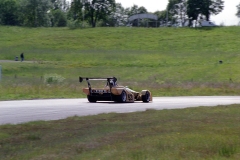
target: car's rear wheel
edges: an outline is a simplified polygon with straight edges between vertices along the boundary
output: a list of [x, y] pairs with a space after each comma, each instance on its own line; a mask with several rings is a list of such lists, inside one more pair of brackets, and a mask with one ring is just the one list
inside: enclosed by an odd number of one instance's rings
[[148, 103], [150, 100], [150, 92], [148, 91], [146, 91], [145, 95], [142, 95], [142, 101], [146, 103]]
[[89, 102], [91, 103], [95, 103], [97, 101], [96, 98], [89, 95], [87, 97]]
[[123, 103], [127, 101], [127, 93], [123, 90], [120, 96], [119, 97], [119, 102]]

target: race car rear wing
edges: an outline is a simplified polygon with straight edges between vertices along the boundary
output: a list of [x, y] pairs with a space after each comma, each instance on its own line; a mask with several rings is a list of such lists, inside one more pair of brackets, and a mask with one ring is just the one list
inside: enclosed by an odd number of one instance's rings
[[[89, 90], [91, 91], [91, 87], [90, 80], [96, 80], [94, 81], [101, 80], [107, 80], [108, 84], [110, 84], [110, 81], [113, 81], [115, 85], [117, 81], [117, 78], [116, 77], [104, 78], [93, 78], [79, 77], [79, 81], [80, 83], [84, 81], [82, 80], [86, 80], [87, 81]], [[112, 87], [113, 86], [110, 86], [110, 91]]]
[[108, 81], [113, 80], [115, 83], [117, 80], [117, 78], [116, 77], [104, 78], [91, 78], [79, 77], [79, 81], [80, 83], [84, 80], [88, 81], [91, 80], [107, 80]]

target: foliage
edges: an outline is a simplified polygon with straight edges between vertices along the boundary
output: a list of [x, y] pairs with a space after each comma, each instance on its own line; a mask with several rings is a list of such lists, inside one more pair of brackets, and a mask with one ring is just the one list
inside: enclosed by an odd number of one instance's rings
[[51, 26], [56, 27], [63, 27], [67, 26], [67, 20], [66, 13], [64, 12], [60, 9], [56, 9], [51, 11], [52, 16], [51, 21]]
[[168, 3], [167, 8], [166, 6], [167, 15], [165, 15], [165, 18], [168, 17], [168, 20], [165, 21], [169, 21], [165, 23], [171, 22], [176, 23], [176, 17], [173, 16], [180, 14], [178, 12], [179, 8], [180, 9], [177, 5], [181, 3], [183, 1], [181, 0], [169, 0]]
[[18, 0], [20, 1], [12, 0], [1, 0], [0, 3], [0, 24], [7, 25], [17, 25], [33, 27], [38, 27], [45, 26], [43, 27], [54, 26], [61, 26], [59, 27], [66, 26], [66, 24], [67, 20], [65, 15], [69, 7], [68, 1], [64, 0]]
[[64, 12], [67, 12], [68, 11], [70, 6], [69, 1], [65, 0], [51, 0], [52, 5], [52, 9], [54, 10], [58, 10], [58, 9]]
[[148, 13], [147, 9], [143, 6], [140, 6], [140, 7], [137, 5], [133, 5], [132, 7], [128, 8], [126, 8], [126, 14], [130, 16], [137, 14]]
[[97, 21], [102, 20], [104, 20], [108, 17], [106, 16], [112, 15], [110, 14], [114, 11], [115, 5], [115, 0], [100, 0], [102, 1], [94, 0], [86, 0], [84, 3], [84, 10], [86, 15], [85, 15], [89, 22], [92, 26], [93, 28], [97, 26], [96, 25]]
[[73, 21], [77, 21], [75, 20], [80, 21], [80, 20], [84, 21], [84, 13], [83, 15], [84, 10], [83, 8], [84, 4], [82, 2], [84, 1], [80, 0], [72, 0], [70, 9], [68, 13], [68, 19], [73, 19]]
[[[158, 16], [159, 25], [162, 26], [166, 26], [166, 24], [168, 20], [165, 18], [167, 18], [167, 10], [162, 10], [164, 11], [157, 11], [153, 13]], [[171, 16], [170, 19], [169, 20], [171, 20]]]
[[18, 16], [19, 12], [18, 8], [18, 4], [16, 0], [0, 0], [0, 24], [5, 25], [19, 25]]
[[[79, 23], [87, 23], [94, 27], [98, 24], [100, 26], [125, 26], [127, 23], [128, 17], [137, 14], [148, 13], [147, 9], [143, 6], [140, 7], [136, 5], [125, 9], [120, 3], [116, 3], [115, 0], [72, 0], [71, 3], [66, 0], [0, 0], [0, 24], [5, 25], [13, 25], [33, 27], [60, 27], [67, 26], [67, 22], [77, 21]], [[171, 22], [175, 25], [179, 26], [183, 26], [189, 18], [189, 26], [193, 25], [193, 22], [203, 19], [209, 20], [211, 15], [219, 14], [224, 9], [224, 4], [223, 0], [204, 0], [200, 1], [196, 0], [169, 0], [166, 10], [154, 12], [159, 16], [160, 26], [167, 25]], [[147, 20], [136, 21], [130, 22], [133, 26], [145, 26]], [[157, 26], [155, 21], [154, 24], [149, 23], [150, 26]]]
[[201, 10], [202, 14], [202, 16], [203, 14], [208, 22], [210, 19], [210, 15], [216, 15], [220, 13], [224, 8], [224, 1], [222, 0], [205, 0], [201, 3], [203, 3], [202, 6], [203, 6]]
[[239, 4], [235, 7], [237, 7], [237, 11], [236, 16], [240, 18], [240, 4]]
[[22, 15], [21, 20], [22, 20], [24, 25], [31, 27], [39, 27], [43, 26], [46, 27], [51, 26], [50, 15], [48, 12], [50, 10], [51, 6], [51, 4], [49, 0], [20, 0], [20, 7], [22, 11]]
[[106, 21], [105, 23], [106, 23], [110, 26], [124, 26], [126, 25], [128, 21], [128, 17], [129, 17], [126, 12], [124, 8], [121, 4], [122, 3], [116, 3], [116, 6], [114, 10]]
[[224, 1], [220, 0], [204, 0], [200, 1], [196, 0], [188, 0], [187, 3], [187, 14], [190, 20], [189, 25], [191, 26], [193, 21], [197, 21], [204, 18], [208, 21], [210, 20], [210, 16], [212, 15], [216, 15], [220, 13], [223, 10], [224, 6]]
[[[187, 10], [187, 0], [177, 0], [177, 1], [175, 0], [175, 2], [170, 0], [170, 2], [171, 2], [173, 3], [169, 3], [168, 8], [172, 8], [168, 10], [171, 14], [173, 20], [176, 26], [180, 26], [181, 27], [185, 26], [186, 22], [188, 21]], [[177, 2], [179, 3], [176, 3]]]
[[65, 0], [51, 0], [51, 2], [52, 6], [50, 11], [51, 25], [53, 27], [63, 27], [67, 26], [67, 15], [69, 8], [69, 2], [68, 2]]

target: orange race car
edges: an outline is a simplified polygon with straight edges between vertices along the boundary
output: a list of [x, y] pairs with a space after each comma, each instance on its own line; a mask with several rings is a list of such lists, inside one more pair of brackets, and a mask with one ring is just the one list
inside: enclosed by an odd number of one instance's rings
[[[83, 91], [87, 96], [89, 102], [106, 101], [112, 101], [124, 103], [125, 102], [129, 102], [140, 101], [148, 103], [148, 102], [152, 101], [152, 95], [150, 91], [148, 90], [142, 90], [141, 92], [137, 92], [127, 87], [117, 85], [117, 78], [113, 77], [109, 78], [87, 78], [79, 77], [79, 81], [80, 83], [84, 81], [82, 80], [86, 80], [88, 85], [88, 88], [83, 88]], [[90, 81], [98, 81], [100, 80], [104, 81], [105, 80], [107, 81], [106, 86], [105, 86], [101, 88], [92, 88]]]

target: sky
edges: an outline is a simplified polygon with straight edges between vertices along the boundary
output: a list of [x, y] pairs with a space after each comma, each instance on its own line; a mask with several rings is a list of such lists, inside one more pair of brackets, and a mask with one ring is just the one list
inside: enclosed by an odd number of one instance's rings
[[[234, 25], [238, 25], [240, 18], [236, 17], [237, 9], [236, 7], [239, 3], [240, 5], [240, 0], [222, 0], [226, 3], [224, 3], [225, 7], [223, 11], [219, 14], [215, 16], [212, 16], [210, 20], [216, 24], [219, 25], [219, 24], [223, 24], [227, 26]], [[124, 8], [130, 7], [134, 5], [143, 6], [149, 11], [147, 12], [153, 12], [158, 11], [165, 10], [168, 3], [168, 0], [114, 0], [118, 3], [121, 3]]]

